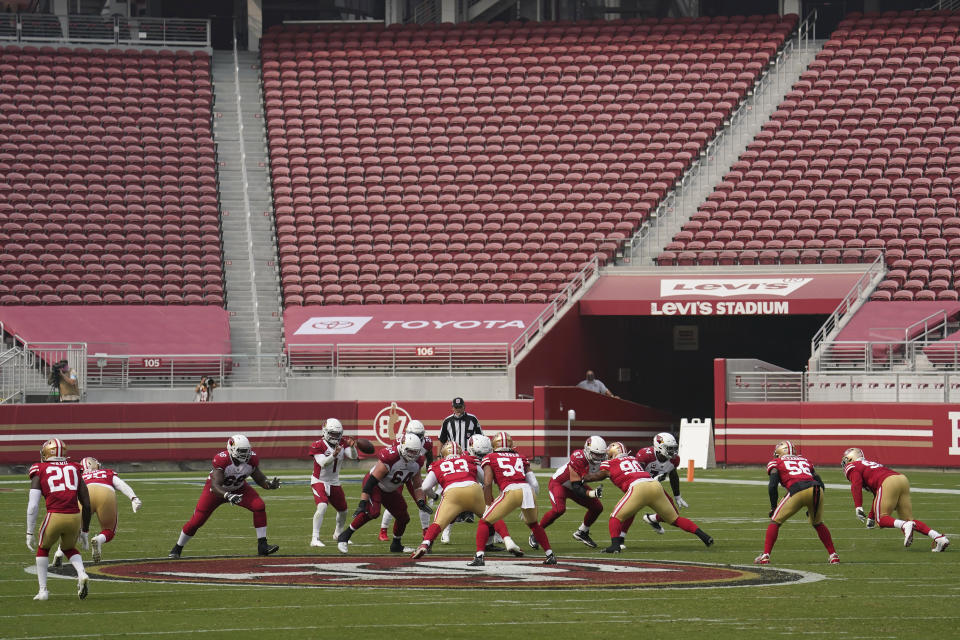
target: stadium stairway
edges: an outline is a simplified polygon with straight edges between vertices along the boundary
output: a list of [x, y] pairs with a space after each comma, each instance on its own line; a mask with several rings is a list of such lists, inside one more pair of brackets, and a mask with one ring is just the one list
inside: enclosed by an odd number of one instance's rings
[[[266, 153], [258, 54], [254, 52], [238, 52], [238, 73], [236, 73], [233, 51], [216, 51], [212, 60], [215, 96], [213, 132], [218, 151], [224, 259], [227, 291], [227, 309], [230, 313], [230, 328], [233, 353], [254, 355], [282, 353], [283, 346], [279, 283], [276, 264], [272, 203]], [[248, 185], [245, 194], [244, 177]]]
[[788, 92], [820, 51], [826, 41], [803, 40], [795, 34], [791, 41], [793, 46], [785, 48], [782, 54], [759, 80], [755, 92], [745, 101], [740, 119], [722, 132], [708, 147], [712, 154], [701, 158], [699, 168], [693, 168], [674, 192], [673, 196], [662, 201], [649, 226], [639, 232], [640, 241], [635, 236], [629, 262], [641, 266], [648, 266], [654, 263], [658, 255], [707, 198], [775, 111]]

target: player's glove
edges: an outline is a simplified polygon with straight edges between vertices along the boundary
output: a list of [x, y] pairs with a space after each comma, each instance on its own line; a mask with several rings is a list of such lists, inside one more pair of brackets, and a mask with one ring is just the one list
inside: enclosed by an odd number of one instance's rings
[[679, 495], [675, 495], [674, 498], [676, 505], [679, 509], [685, 508], [689, 508], [689, 504]]
[[136, 513], [139, 511], [142, 505], [142, 501], [137, 497], [134, 497], [131, 502], [133, 512]]
[[866, 521], [866, 528], [868, 529], [872, 529], [876, 527], [876, 520], [873, 519], [868, 517]]
[[267, 483], [267, 488], [271, 490], [275, 490], [280, 487], [281, 483], [278, 477], [274, 477], [272, 480]]
[[421, 499], [416, 502], [418, 508], [423, 512], [429, 514], [433, 514], [434, 510], [428, 506], [425, 500]]
[[242, 494], [229, 492], [224, 495], [224, 499], [228, 502], [234, 505], [239, 505], [242, 500]]
[[30, 533], [26, 533], [26, 544], [27, 548], [31, 551], [36, 551], [36, 542], [35, 535]]
[[587, 495], [592, 498], [598, 498], [602, 497], [602, 485], [600, 485], [595, 488], [588, 490]]
[[662, 482], [668, 477], [668, 473], [661, 473], [654, 478], [658, 482]]
[[89, 532], [81, 531], [79, 535], [79, 541], [83, 550], [88, 550], [90, 547], [89, 536]]
[[355, 517], [362, 514], [366, 514], [368, 512], [369, 502], [368, 500], [360, 500], [358, 506], [353, 515]]
[[771, 508], [768, 514], [768, 517], [772, 518], [773, 514], [774, 514], [775, 508]]
[[855, 516], [862, 522], [866, 524], [867, 518], [862, 507], [857, 507], [855, 510]]

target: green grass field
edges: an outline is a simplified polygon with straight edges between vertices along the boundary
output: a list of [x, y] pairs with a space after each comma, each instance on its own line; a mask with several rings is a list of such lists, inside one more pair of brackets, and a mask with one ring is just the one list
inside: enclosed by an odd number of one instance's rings
[[[782, 528], [771, 566], [823, 574], [826, 580], [794, 585], [702, 589], [450, 590], [220, 586], [94, 580], [87, 601], [76, 599], [75, 582], [51, 577], [49, 602], [33, 602], [37, 577], [25, 571], [34, 561], [23, 542], [27, 492], [26, 478], [0, 477], [3, 552], [0, 567], [0, 638], [156, 638], [201, 637], [314, 638], [318, 637], [469, 638], [492, 633], [505, 638], [681, 637], [701, 632], [708, 638], [824, 637], [854, 639], [960, 637], [958, 562], [960, 558], [960, 474], [944, 472], [910, 471], [915, 516], [956, 539], [953, 548], [945, 554], [931, 554], [929, 540], [918, 535], [912, 547], [904, 550], [899, 530], [867, 530], [855, 519], [849, 490], [829, 487], [844, 482], [839, 469], [820, 469], [826, 483], [826, 519], [843, 563], [831, 566], [812, 528], [798, 515]], [[765, 486], [720, 482], [765, 479], [762, 468], [700, 471], [694, 484], [681, 483], [683, 495], [692, 506], [683, 512], [713, 536], [717, 543], [708, 550], [693, 536], [671, 527], [660, 537], [640, 521], [631, 530], [623, 558], [749, 565], [762, 549], [768, 503]], [[136, 516], [122, 495], [119, 535], [104, 548], [104, 560], [165, 557], [196, 501], [204, 473], [123, 474], [145, 502]], [[308, 547], [313, 502], [304, 476], [286, 473], [292, 484], [266, 494], [270, 541], [280, 545], [280, 555], [339, 556], [334, 544], [316, 550]], [[248, 511], [222, 506], [186, 549], [184, 557], [255, 555], [256, 544]], [[572, 503], [566, 515], [547, 530], [560, 558], [601, 556], [571, 538], [583, 511]], [[435, 545], [436, 553], [470, 560], [475, 527], [456, 524], [451, 545]], [[378, 527], [372, 522], [355, 534], [351, 554], [385, 554], [386, 546], [375, 539]], [[598, 542], [608, 543], [605, 511], [591, 533]], [[360, 490], [355, 474], [345, 486], [352, 511]], [[512, 519], [507, 523], [524, 549], [527, 529]], [[621, 494], [607, 482], [604, 503], [609, 511]], [[419, 542], [418, 528], [411, 524], [404, 541], [411, 546]], [[322, 533], [327, 541], [335, 523], [329, 509]], [[541, 513], [547, 508], [546, 478], [542, 478]], [[918, 489], [949, 490], [929, 494]]]

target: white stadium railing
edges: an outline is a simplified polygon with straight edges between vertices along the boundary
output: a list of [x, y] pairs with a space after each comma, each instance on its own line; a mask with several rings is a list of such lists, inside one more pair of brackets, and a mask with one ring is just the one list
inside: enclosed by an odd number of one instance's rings
[[109, 45], [142, 45], [211, 47], [210, 21], [204, 19], [149, 18], [144, 17], [132, 18], [118, 16], [80, 15], [61, 16], [49, 14], [0, 14], [0, 41], [22, 43], [104, 44]]

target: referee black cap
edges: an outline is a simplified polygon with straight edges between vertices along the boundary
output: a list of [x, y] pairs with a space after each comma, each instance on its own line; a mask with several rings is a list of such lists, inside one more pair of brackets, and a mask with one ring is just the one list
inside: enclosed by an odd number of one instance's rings
[[465, 404], [463, 398], [459, 397], [455, 397], [452, 402], [452, 407], [455, 408], [464, 408]]

